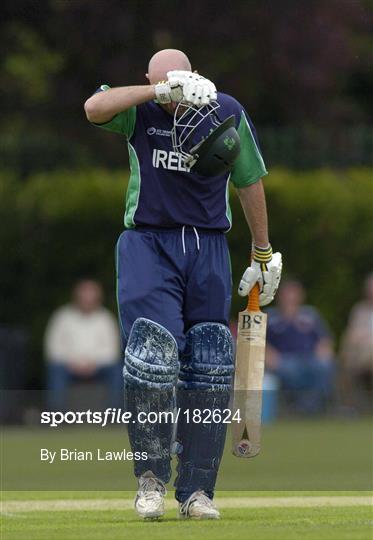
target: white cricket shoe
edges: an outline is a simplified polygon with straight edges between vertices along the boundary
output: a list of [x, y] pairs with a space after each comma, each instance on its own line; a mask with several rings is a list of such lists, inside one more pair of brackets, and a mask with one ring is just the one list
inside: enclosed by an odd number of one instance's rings
[[137, 495], [135, 499], [135, 508], [140, 517], [147, 519], [156, 519], [162, 517], [165, 511], [164, 498], [167, 492], [164, 483], [156, 477], [151, 471], [147, 471], [138, 479], [139, 485]]
[[185, 502], [179, 504], [179, 519], [186, 519], [190, 518], [195, 519], [220, 519], [220, 514], [213, 502], [205, 493], [204, 491], [198, 490], [191, 495]]

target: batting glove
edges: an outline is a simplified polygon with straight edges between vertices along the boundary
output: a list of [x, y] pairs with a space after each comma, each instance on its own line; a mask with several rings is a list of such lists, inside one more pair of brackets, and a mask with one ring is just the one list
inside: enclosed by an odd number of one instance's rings
[[217, 92], [214, 83], [197, 73], [190, 72], [190, 71], [175, 70], [167, 73], [168, 81], [174, 83], [177, 81], [182, 85], [183, 91], [183, 100], [196, 106], [201, 106], [209, 104], [213, 100], [217, 100]]
[[184, 97], [182, 84], [180, 80], [174, 79], [175, 80], [161, 81], [155, 85], [155, 90], [156, 100], [161, 104], [167, 104], [173, 102], [178, 102], [183, 101]]
[[254, 246], [254, 256], [250, 267], [246, 269], [239, 284], [238, 293], [241, 296], [247, 296], [255, 284], [259, 283], [260, 294], [259, 299], [260, 306], [265, 306], [272, 302], [277, 291], [280, 282], [282, 269], [282, 257], [281, 253], [277, 252], [273, 254], [270, 244], [267, 249]]

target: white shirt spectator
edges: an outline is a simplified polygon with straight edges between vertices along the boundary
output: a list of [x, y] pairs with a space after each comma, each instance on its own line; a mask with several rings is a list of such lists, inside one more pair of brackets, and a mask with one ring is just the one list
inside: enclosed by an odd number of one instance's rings
[[373, 371], [373, 303], [366, 300], [358, 303], [352, 308], [349, 319], [348, 325], [342, 340], [341, 354], [345, 361], [344, 364], [349, 370], [357, 372], [364, 370]]
[[102, 367], [116, 363], [120, 356], [119, 333], [116, 320], [109, 310], [101, 306], [92, 312], [83, 312], [73, 305], [66, 305], [57, 310], [52, 316], [46, 329], [44, 346], [47, 361], [56, 363], [69, 364], [77, 367], [89, 366]]

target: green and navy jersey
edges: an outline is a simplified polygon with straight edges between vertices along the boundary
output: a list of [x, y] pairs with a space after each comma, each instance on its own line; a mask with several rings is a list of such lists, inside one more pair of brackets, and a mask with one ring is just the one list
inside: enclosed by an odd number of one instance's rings
[[[131, 174], [127, 190], [124, 223], [126, 228], [133, 228], [137, 226], [171, 228], [183, 226], [192, 226], [207, 229], [226, 231], [231, 228], [231, 213], [229, 205], [229, 181], [239, 188], [244, 187], [256, 182], [267, 173], [260, 151], [254, 126], [242, 105], [232, 97], [219, 92], [217, 100], [220, 106], [218, 116], [221, 121], [233, 114], [236, 119], [236, 125], [241, 141], [241, 151], [231, 171], [216, 177], [204, 177], [195, 173], [184, 165], [180, 154], [174, 152], [171, 139], [171, 131], [173, 127], [173, 117], [154, 101], [150, 101], [117, 114], [111, 121], [99, 125], [105, 129], [123, 135], [127, 141]], [[202, 126], [203, 122], [192, 135], [197, 142], [207, 135], [211, 125]], [[109, 86], [103, 85], [99, 90], [107, 90]]]

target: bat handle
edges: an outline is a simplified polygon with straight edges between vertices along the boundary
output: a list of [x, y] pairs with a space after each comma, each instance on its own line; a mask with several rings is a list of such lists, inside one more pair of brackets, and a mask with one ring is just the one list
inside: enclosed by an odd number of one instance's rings
[[251, 290], [248, 296], [248, 301], [247, 310], [250, 311], [260, 311], [259, 300], [259, 285], [257, 282]]

